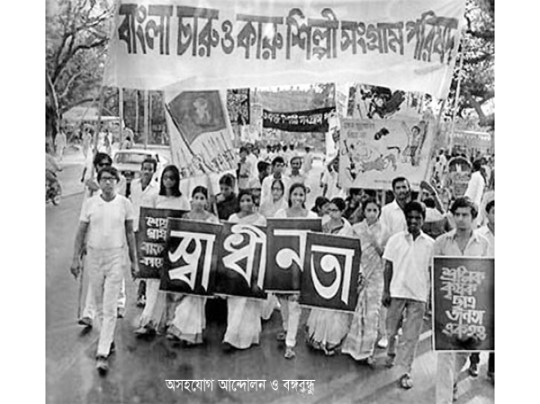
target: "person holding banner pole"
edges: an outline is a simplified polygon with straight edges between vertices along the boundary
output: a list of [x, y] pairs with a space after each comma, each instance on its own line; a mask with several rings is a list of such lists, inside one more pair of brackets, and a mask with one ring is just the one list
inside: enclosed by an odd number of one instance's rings
[[[306, 324], [307, 336], [307, 344], [314, 349], [323, 351], [327, 356], [331, 356], [335, 354], [337, 349], [345, 339], [349, 330], [351, 317], [349, 313], [325, 309], [312, 308]], [[328, 210], [330, 218], [322, 226], [323, 233], [349, 237], [354, 237], [353, 229], [349, 222], [342, 217], [342, 215], [346, 208], [346, 203], [342, 198], [336, 197], [331, 200], [329, 204]]]
[[[284, 331], [279, 333], [277, 337], [279, 341], [285, 341], [286, 345], [286, 350], [284, 356], [287, 360], [295, 357], [294, 348], [296, 344], [296, 338], [301, 314], [302, 310], [298, 302], [299, 297], [299, 293], [295, 293], [288, 295], [278, 295], [278, 299], [281, 307], [282, 321]], [[290, 186], [288, 208], [277, 211], [274, 218], [319, 218], [315, 213], [306, 209], [305, 205], [307, 194], [307, 189], [304, 184], [297, 183]]]
[[89, 283], [96, 307], [96, 316], [101, 322], [101, 327], [96, 358], [98, 371], [103, 374], [109, 370], [108, 357], [114, 349], [114, 338], [117, 315], [117, 300], [124, 277], [126, 245], [128, 249], [132, 276], [136, 277], [139, 271], [133, 226], [133, 207], [127, 198], [116, 194], [115, 187], [119, 179], [118, 171], [112, 167], [104, 167], [98, 173], [97, 177], [102, 193], [85, 201], [81, 214], [79, 227], [75, 241], [73, 261], [70, 270], [76, 279], [81, 272], [81, 264], [80, 257], [84, 248], [87, 252], [85, 265], [90, 279]]
[[342, 352], [348, 354], [358, 361], [364, 360], [371, 367], [374, 363], [374, 353], [377, 340], [379, 317], [384, 281], [383, 277], [384, 269], [382, 241], [384, 230], [379, 219], [381, 211], [380, 205], [375, 198], [371, 197], [362, 203], [362, 215], [365, 219], [360, 223], [353, 225], [354, 235], [360, 239], [362, 254], [361, 258], [362, 274], [359, 284], [359, 297], [349, 332], [342, 348]]
[[[133, 332], [139, 336], [154, 334], [159, 330], [159, 326], [163, 323], [162, 319], [166, 314], [167, 303], [172, 304], [171, 298], [167, 293], [159, 291], [160, 279], [147, 279], [146, 284], [146, 304], [139, 320], [139, 326]], [[178, 168], [172, 164], [163, 169], [158, 195], [154, 195], [152, 208], [174, 209], [188, 211], [190, 208], [187, 198], [183, 196], [180, 190], [180, 174]]]
[[[206, 326], [206, 316], [205, 309], [207, 297], [194, 295], [184, 295], [174, 310], [174, 316], [168, 327], [167, 334], [167, 338], [176, 341], [182, 341], [186, 347], [203, 344], [203, 332]], [[202, 186], [196, 186], [192, 192], [191, 211], [184, 215], [185, 219], [201, 222], [220, 224], [218, 217], [208, 212], [208, 191], [206, 187]]]
[[[435, 242], [434, 256], [471, 257], [488, 257], [490, 252], [490, 243], [479, 231], [475, 231], [473, 225], [478, 213], [475, 203], [467, 197], [460, 197], [455, 200], [450, 209], [456, 225], [455, 229], [438, 237]], [[437, 367], [436, 400], [437, 404], [451, 404], [456, 397], [457, 391], [458, 375], [470, 356], [471, 352], [461, 351], [459, 352], [437, 352]], [[471, 367], [477, 366], [480, 357], [471, 356]]]
[[413, 363], [422, 328], [425, 310], [430, 288], [430, 269], [432, 262], [434, 240], [421, 231], [425, 217], [425, 206], [421, 203], [413, 200], [405, 205], [404, 209], [407, 225], [407, 231], [398, 232], [389, 239], [384, 251], [383, 257], [385, 261], [384, 286], [382, 301], [383, 305], [388, 308], [386, 323], [389, 339], [386, 366], [393, 368], [397, 352], [398, 332], [401, 324], [402, 330], [398, 361], [398, 366], [403, 372], [399, 380], [400, 386], [405, 389], [413, 388], [413, 383], [411, 375]]
[[[252, 299], [244, 297], [239, 297], [227, 296], [228, 315], [226, 332], [223, 341], [226, 350], [239, 349], [246, 349], [255, 344], [259, 344], [260, 333], [262, 329], [261, 324], [261, 316], [264, 301], [257, 299]], [[254, 211], [254, 199], [252, 193], [248, 190], [242, 190], [239, 194], [240, 211], [232, 215], [228, 221], [231, 223], [236, 223], [247, 224], [257, 226], [266, 226], [266, 218], [259, 213]]]

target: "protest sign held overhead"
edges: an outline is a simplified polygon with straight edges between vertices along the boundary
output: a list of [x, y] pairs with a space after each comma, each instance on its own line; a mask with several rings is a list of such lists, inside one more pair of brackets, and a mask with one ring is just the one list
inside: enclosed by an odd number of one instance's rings
[[186, 211], [167, 209], [158, 209], [141, 207], [139, 222], [139, 228], [138, 253], [140, 273], [140, 278], [154, 278], [159, 279], [161, 276], [161, 270], [164, 264], [164, 257], [166, 246], [168, 223], [169, 218], [181, 218]]
[[264, 284], [266, 265], [266, 259], [267, 237], [265, 228], [246, 224], [239, 224], [225, 223], [223, 228], [219, 252], [218, 268], [216, 280], [216, 294], [220, 294], [265, 299]]
[[301, 283], [300, 304], [310, 306], [345, 311], [354, 312], [358, 298], [357, 285], [360, 268], [361, 248], [359, 240], [354, 238], [336, 236], [327, 234], [307, 233], [307, 239], [304, 266]]
[[263, 110], [263, 127], [279, 129], [284, 131], [293, 132], [321, 132], [326, 133], [329, 129], [329, 125], [328, 120], [332, 112], [335, 112], [335, 107], [328, 107], [311, 110], [291, 112], [274, 112], [266, 110]]
[[461, 0], [420, 0], [412, 2], [398, 2], [387, 0], [375, 0], [364, 2], [345, 0], [339, 2], [317, 1], [293, 1], [207, 0], [202, 7], [198, 0], [121, 0], [115, 16], [115, 27], [105, 73], [105, 85], [145, 89], [158, 89], [179, 81], [197, 78], [196, 89], [235, 88], [303, 84], [315, 82], [358, 82], [427, 93], [437, 98], [446, 98], [449, 87], [459, 43], [465, 2]]
[[419, 187], [420, 183], [427, 176], [429, 161], [434, 134], [434, 122], [430, 120], [409, 118], [382, 120], [364, 120], [343, 118], [341, 124], [339, 146], [340, 158], [339, 173], [341, 186], [347, 188], [391, 189], [391, 181], [398, 175], [407, 177], [413, 187]]
[[307, 235], [309, 231], [318, 232], [322, 232], [321, 219], [273, 219], [269, 218], [267, 222], [268, 245], [267, 250], [267, 267], [265, 283], [265, 289], [269, 291], [290, 292], [300, 292], [300, 274], [303, 269], [306, 252], [306, 245]]
[[170, 219], [168, 231], [169, 235], [165, 258], [165, 269], [162, 273], [160, 286], [161, 290], [199, 295], [213, 295], [215, 286], [215, 277], [218, 259], [217, 254], [219, 238], [223, 225], [180, 219]]
[[434, 350], [439, 351], [493, 351], [495, 346], [494, 335], [494, 258], [435, 257], [433, 271], [433, 309]]

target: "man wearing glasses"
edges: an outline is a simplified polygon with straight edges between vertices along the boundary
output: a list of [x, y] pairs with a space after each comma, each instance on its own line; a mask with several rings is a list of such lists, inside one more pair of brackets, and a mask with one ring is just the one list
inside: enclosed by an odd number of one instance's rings
[[[112, 159], [107, 153], [97, 152], [93, 160], [94, 171], [90, 166], [90, 171], [88, 172], [88, 167], [84, 169], [81, 180], [86, 186], [83, 204], [91, 197], [101, 192], [100, 185], [96, 180], [96, 176], [100, 169], [112, 166]], [[91, 291], [91, 286], [89, 283], [86, 295], [84, 307], [81, 318], [78, 319], [78, 322], [81, 326], [91, 328], [93, 325], [93, 321], [95, 313], [95, 305]], [[118, 300], [117, 314], [120, 319], [124, 317], [126, 301], [125, 287], [125, 283], [123, 282], [119, 293]], [[126, 188], [126, 178], [118, 174], [120, 179], [116, 187], [116, 192], [124, 197]], [[88, 173], [88, 178], [84, 179]]]
[[123, 271], [125, 263], [125, 250], [127, 244], [131, 266], [131, 272], [133, 277], [137, 276], [139, 270], [136, 255], [136, 246], [133, 228], [134, 211], [130, 201], [123, 196], [116, 194], [116, 185], [120, 177], [116, 169], [112, 167], [104, 167], [98, 172], [97, 179], [102, 193], [89, 198], [84, 202], [80, 218], [80, 222], [75, 242], [73, 259], [70, 271], [77, 279], [81, 271], [81, 264], [80, 257], [85, 249], [87, 253], [85, 264], [90, 281], [89, 285], [90, 291], [96, 304], [96, 316], [101, 322], [101, 327], [97, 352], [97, 370], [104, 375], [108, 370], [108, 356], [114, 348], [114, 337], [117, 315], [117, 301], [124, 276]]

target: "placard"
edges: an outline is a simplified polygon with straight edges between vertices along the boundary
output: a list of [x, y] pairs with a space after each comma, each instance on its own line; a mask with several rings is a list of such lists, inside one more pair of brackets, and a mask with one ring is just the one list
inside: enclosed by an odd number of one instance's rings
[[495, 346], [494, 321], [495, 317], [494, 308], [494, 258], [444, 257], [435, 257], [433, 269], [433, 329], [434, 347], [435, 351], [493, 351]]

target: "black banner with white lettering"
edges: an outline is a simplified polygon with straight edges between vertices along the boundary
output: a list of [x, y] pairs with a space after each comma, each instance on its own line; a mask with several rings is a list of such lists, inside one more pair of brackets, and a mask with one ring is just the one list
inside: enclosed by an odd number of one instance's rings
[[434, 350], [439, 351], [489, 351], [494, 350], [495, 343], [494, 338], [494, 258], [453, 257], [435, 257], [433, 269], [433, 326]]
[[140, 273], [139, 277], [145, 279], [159, 279], [161, 276], [161, 269], [163, 268], [167, 234], [168, 218], [181, 218], [186, 211], [167, 209], [160, 209], [141, 207], [140, 210], [138, 240], [138, 256]]
[[301, 290], [299, 303], [303, 305], [343, 311], [354, 312], [356, 307], [358, 296], [357, 286], [360, 269], [361, 248], [359, 239], [326, 234], [308, 233], [307, 237], [304, 269], [301, 279]]
[[247, 224], [234, 223], [225, 223], [223, 229], [219, 251], [219, 261], [216, 279], [216, 294], [264, 299], [268, 296], [264, 291], [264, 283], [266, 267], [266, 251], [267, 243], [266, 228]]
[[279, 129], [284, 131], [295, 132], [328, 132], [329, 127], [328, 118], [330, 117], [331, 113], [335, 111], [335, 107], [329, 107], [304, 111], [288, 112], [274, 112], [263, 109], [263, 127]]
[[222, 225], [210, 223], [179, 219], [170, 219], [168, 229], [169, 236], [166, 251], [160, 286], [161, 290], [198, 295], [212, 295], [215, 290], [215, 278], [218, 260], [218, 248]]
[[267, 219], [267, 226], [268, 245], [267, 250], [267, 269], [265, 279], [265, 288], [267, 291], [288, 292], [300, 292], [301, 273], [304, 265], [304, 258], [306, 254], [306, 239], [309, 231], [322, 232], [321, 219], [305, 219], [295, 218], [293, 219]]

